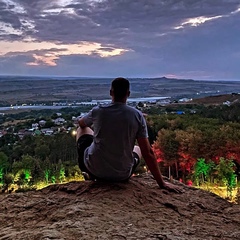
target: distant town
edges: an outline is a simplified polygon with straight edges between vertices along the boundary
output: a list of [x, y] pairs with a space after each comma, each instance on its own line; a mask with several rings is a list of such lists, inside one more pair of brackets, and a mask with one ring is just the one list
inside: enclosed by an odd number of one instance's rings
[[[0, 138], [9, 132], [11, 132], [18, 136], [20, 140], [25, 136], [30, 135], [34, 136], [41, 135], [53, 135], [62, 132], [70, 133], [75, 136], [75, 131], [78, 125], [76, 121], [78, 116], [83, 116], [88, 111], [83, 111], [83, 109], [90, 110], [94, 106], [101, 104], [107, 104], [111, 102], [110, 98], [102, 100], [94, 100], [87, 102], [55, 102], [51, 105], [41, 104], [32, 104], [30, 105], [24, 104], [6, 107], [0, 107], [0, 119], [2, 119], [2, 123], [0, 125]], [[194, 115], [197, 111], [192, 103], [193, 99], [189, 98], [181, 98], [177, 100], [172, 100], [171, 97], [147, 97], [145, 98], [129, 98], [128, 104], [139, 109], [144, 112], [154, 109], [159, 113], [178, 114], [178, 115], [185, 114], [186, 111]], [[51, 110], [55, 112], [50, 116], [46, 116], [41, 119], [37, 118], [27, 119], [23, 119], [29, 115], [29, 111], [36, 113], [45, 110]], [[230, 100], [225, 100], [219, 103], [228, 106], [240, 100], [237, 98], [231, 102]], [[66, 108], [72, 109], [73, 113], [77, 112], [81, 115], [71, 114], [66, 114], [62, 113], [62, 109], [68, 109]], [[18, 114], [14, 114], [15, 111], [23, 112], [23, 116], [19, 118]], [[194, 107], [185, 109], [184, 104], [189, 104]], [[166, 112], [166, 108], [171, 108], [172, 106], [174, 110]], [[240, 96], [239, 94], [233, 94], [227, 96]], [[16, 115], [16, 119], [13, 117]]]

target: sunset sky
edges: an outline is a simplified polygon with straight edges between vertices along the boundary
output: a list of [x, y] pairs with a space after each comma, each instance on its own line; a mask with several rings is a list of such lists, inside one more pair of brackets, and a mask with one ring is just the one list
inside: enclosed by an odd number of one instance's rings
[[41, 75], [93, 77], [114, 77], [118, 76], [131, 77], [165, 77], [200, 79], [207, 80], [240, 80], [240, 1], [230, 0], [125, 0], [0, 0], [0, 75]]

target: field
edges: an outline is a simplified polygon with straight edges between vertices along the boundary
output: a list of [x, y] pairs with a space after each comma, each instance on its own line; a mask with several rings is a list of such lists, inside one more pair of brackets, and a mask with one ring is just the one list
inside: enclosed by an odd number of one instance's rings
[[[110, 83], [113, 80], [108, 78], [103, 79], [91, 78], [72, 78], [36, 77], [0, 76], [0, 104], [4, 106], [27, 103], [25, 104], [46, 102], [73, 101], [86, 101], [94, 99], [104, 99], [109, 98]], [[196, 81], [192, 80], [170, 79], [164, 77], [162, 78], [141, 78], [129, 79], [131, 83], [131, 97], [154, 97], [158, 96], [165, 97], [170, 97], [173, 99], [177, 99], [185, 97], [190, 98], [198, 98], [223, 94], [233, 93], [240, 93], [240, 85], [238, 81], [233, 82], [219, 81]]]

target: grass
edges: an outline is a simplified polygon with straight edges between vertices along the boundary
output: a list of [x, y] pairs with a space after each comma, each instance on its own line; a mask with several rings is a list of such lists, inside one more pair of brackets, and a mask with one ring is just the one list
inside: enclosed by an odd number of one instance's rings
[[229, 196], [227, 189], [227, 187], [219, 186], [215, 186], [217, 185], [213, 186], [208, 184], [206, 184], [199, 187], [199, 188], [213, 193], [221, 197], [222, 198], [229, 200], [231, 202], [236, 202], [238, 192], [240, 189], [240, 187], [238, 187], [234, 188], [232, 192], [232, 196]]

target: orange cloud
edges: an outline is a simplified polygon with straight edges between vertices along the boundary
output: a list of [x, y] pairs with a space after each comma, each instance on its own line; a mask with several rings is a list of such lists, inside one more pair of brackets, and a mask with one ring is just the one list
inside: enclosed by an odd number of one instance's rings
[[58, 58], [60, 57], [52, 56], [47, 54], [43, 56], [37, 55], [38, 54], [33, 54], [33, 58], [34, 56], [35, 61], [26, 63], [27, 65], [32, 66], [46, 65], [49, 66], [55, 66], [57, 65], [56, 60], [60, 59]]
[[130, 50], [119, 48], [105, 46], [99, 43], [95, 42], [90, 42], [82, 41], [78, 43], [74, 44], [61, 44], [57, 42], [36, 42], [29, 40], [31, 41], [20, 42], [16, 41], [10, 42], [6, 42], [0, 41], [0, 44], [2, 47], [0, 54], [0, 56], [9, 55], [31, 55], [35, 61], [26, 63], [27, 65], [32, 66], [46, 65], [50, 66], [54, 66], [58, 65], [56, 61], [62, 56], [77, 55], [97, 55], [104, 58], [114, 56], [121, 55]]

